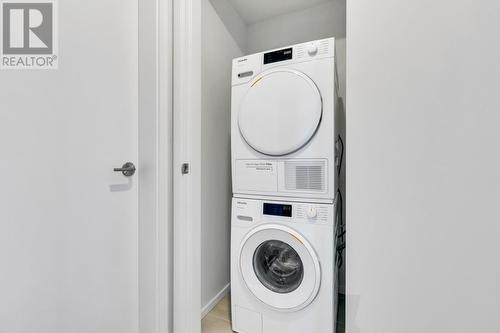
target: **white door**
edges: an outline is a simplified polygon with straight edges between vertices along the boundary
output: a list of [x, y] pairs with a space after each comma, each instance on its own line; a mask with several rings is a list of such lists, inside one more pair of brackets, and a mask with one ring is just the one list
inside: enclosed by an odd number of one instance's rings
[[137, 163], [138, 153], [138, 0], [59, 0], [59, 70], [1, 70], [0, 76], [0, 332], [19, 333], [138, 333], [138, 174], [128, 178], [112, 169], [128, 161]]
[[304, 73], [291, 69], [279, 68], [267, 71], [256, 77], [248, 84], [248, 89], [241, 103], [238, 118], [239, 129], [246, 142], [254, 149], [263, 154], [275, 156], [284, 156], [301, 148], [309, 142], [316, 132], [322, 118], [322, 99], [319, 90], [313, 81]]

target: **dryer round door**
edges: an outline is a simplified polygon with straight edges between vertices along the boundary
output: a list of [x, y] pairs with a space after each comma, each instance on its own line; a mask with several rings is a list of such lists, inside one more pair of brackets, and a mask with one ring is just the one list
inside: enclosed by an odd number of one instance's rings
[[283, 311], [297, 311], [309, 305], [315, 298], [319, 290], [321, 279], [321, 271], [319, 261], [312, 247], [302, 235], [290, 228], [279, 225], [263, 225], [252, 230], [243, 240], [240, 251], [240, 271], [243, 279], [250, 292], [262, 302], [275, 309]]
[[314, 136], [320, 124], [322, 116], [322, 100], [320, 92], [314, 82], [304, 73], [290, 69], [273, 69], [260, 74], [250, 82], [249, 87], [241, 103], [238, 118], [238, 124], [241, 134], [249, 146], [260, 153], [273, 156], [281, 156], [289, 154], [298, 150], [308, 143]]

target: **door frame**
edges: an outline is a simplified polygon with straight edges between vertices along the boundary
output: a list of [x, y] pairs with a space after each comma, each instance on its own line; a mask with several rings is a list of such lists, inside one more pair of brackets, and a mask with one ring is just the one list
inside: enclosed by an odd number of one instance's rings
[[[173, 179], [174, 188], [173, 193], [174, 216], [173, 223], [173, 244], [174, 248], [173, 267], [173, 333], [201, 333], [201, 216], [201, 62], [202, 0], [173, 0], [173, 83], [173, 122], [174, 126]], [[189, 173], [182, 174], [182, 167], [186, 162], [189, 166]]]
[[139, 131], [139, 212], [138, 216], [139, 266], [139, 319], [139, 333], [172, 333], [172, 210], [172, 137], [172, 27], [172, 0], [138, 0], [138, 53]]

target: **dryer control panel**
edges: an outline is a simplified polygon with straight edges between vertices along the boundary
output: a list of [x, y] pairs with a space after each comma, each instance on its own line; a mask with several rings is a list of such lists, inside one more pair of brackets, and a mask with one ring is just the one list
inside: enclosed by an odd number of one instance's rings
[[328, 38], [290, 46], [237, 58], [233, 60], [232, 79], [232, 84], [235, 85], [247, 83], [263, 71], [273, 67], [318, 59], [335, 57], [335, 38]]

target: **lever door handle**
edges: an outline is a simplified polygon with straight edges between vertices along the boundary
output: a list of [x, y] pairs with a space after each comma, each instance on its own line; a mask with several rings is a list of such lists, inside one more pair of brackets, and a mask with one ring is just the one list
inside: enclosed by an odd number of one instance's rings
[[113, 168], [114, 172], [122, 172], [123, 175], [127, 177], [130, 177], [134, 175], [136, 171], [136, 169], [135, 165], [131, 162], [127, 162], [120, 168]]

